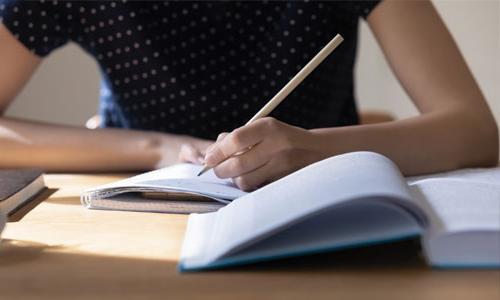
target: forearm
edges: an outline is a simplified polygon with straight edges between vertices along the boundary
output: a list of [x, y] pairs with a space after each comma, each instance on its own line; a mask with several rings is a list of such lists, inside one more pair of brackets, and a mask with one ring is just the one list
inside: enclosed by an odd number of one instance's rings
[[394, 161], [405, 175], [412, 175], [449, 170], [464, 167], [492, 166], [498, 162], [498, 137], [497, 128], [493, 119], [489, 113], [478, 113], [457, 109], [453, 111], [439, 111], [404, 120], [371, 125], [364, 125], [335, 128], [311, 130], [311, 144], [320, 156], [324, 157], [352, 151], [374, 151], [385, 155]]
[[161, 163], [165, 165], [176, 162], [178, 147], [183, 137], [150, 132], [115, 129], [105, 129], [89, 130], [84, 128], [46, 124], [5, 118], [0, 118], [0, 168], [38, 167], [48, 171], [120, 171], [145, 170], [154, 168]]

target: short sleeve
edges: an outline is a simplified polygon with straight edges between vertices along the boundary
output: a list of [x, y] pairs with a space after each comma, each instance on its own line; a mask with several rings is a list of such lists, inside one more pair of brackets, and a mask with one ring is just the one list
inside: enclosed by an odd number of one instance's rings
[[356, 14], [364, 19], [366, 19], [373, 10], [381, 1], [379, 0], [376, 0], [372, 1], [355, 1], [351, 2], [353, 6], [353, 8], [356, 13]]
[[55, 49], [65, 44], [68, 40], [67, 26], [62, 23], [63, 12], [61, 11], [67, 3], [60, 1], [46, 1], [42, 0], [36, 1], [22, 1], [0, 0], [0, 20], [9, 31], [27, 48], [38, 56], [46, 56]]

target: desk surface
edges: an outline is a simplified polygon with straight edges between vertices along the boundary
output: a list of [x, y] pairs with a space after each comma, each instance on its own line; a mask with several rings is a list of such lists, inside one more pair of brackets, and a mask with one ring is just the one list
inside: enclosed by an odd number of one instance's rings
[[427, 267], [419, 255], [416, 243], [409, 242], [365, 250], [347, 251], [286, 260], [260, 265], [214, 272], [179, 274], [176, 267], [186, 223], [188, 216], [159, 214], [87, 210], [80, 205], [79, 194], [84, 188], [117, 180], [121, 176], [99, 175], [47, 175], [46, 180], [48, 187], [59, 189], [18, 222], [9, 223], [3, 233], [3, 240], [0, 246], [0, 298], [5, 299], [86, 299], [91, 297], [97, 299], [181, 299], [185, 298], [226, 299], [329, 299], [372, 299], [500, 299], [500, 271], [453, 271], [433, 270]]

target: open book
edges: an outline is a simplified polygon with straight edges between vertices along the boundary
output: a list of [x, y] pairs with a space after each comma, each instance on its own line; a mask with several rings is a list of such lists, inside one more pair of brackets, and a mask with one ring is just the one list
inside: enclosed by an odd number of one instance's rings
[[216, 212], [190, 215], [179, 265], [180, 271], [191, 271], [224, 267], [324, 251], [362, 246], [419, 236], [429, 264], [440, 267], [500, 267], [500, 171], [496, 168], [486, 174], [480, 172], [450, 173], [445, 175], [411, 179], [407, 182], [393, 162], [381, 155], [369, 152], [354, 152], [337, 156], [315, 163], [258, 190], [238, 198]]
[[198, 165], [188, 164], [179, 164], [169, 167], [149, 172], [109, 184], [100, 186], [84, 191], [81, 197], [82, 202], [87, 208], [154, 212], [177, 213], [209, 212], [217, 210], [234, 199], [247, 194], [239, 189], [230, 181], [217, 178], [214, 173], [210, 171], [198, 177], [197, 175], [203, 167]]

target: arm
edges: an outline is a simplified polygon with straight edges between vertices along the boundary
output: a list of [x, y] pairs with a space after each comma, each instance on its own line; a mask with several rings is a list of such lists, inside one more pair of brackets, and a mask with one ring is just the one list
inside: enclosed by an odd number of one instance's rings
[[2, 115], [7, 107], [31, 76], [42, 60], [30, 52], [12, 36], [4, 26], [0, 24], [0, 91], [0, 168], [37, 167], [50, 171], [118, 171], [150, 169], [171, 164], [177, 161], [177, 156], [182, 143], [193, 144], [202, 149], [208, 142], [192, 138], [158, 133], [115, 129], [106, 129], [90, 130], [76, 127], [47, 124], [10, 119]]
[[[308, 164], [330, 156], [351, 151], [366, 150], [378, 152], [391, 158], [400, 168], [405, 175], [411, 175], [441, 171], [462, 167], [483, 166], [494, 166], [498, 161], [498, 133], [495, 121], [476, 83], [452, 38], [430, 2], [426, 1], [384, 1], [370, 14], [368, 21], [397, 77], [420, 111], [420, 116], [408, 119], [378, 124], [318, 129], [308, 131], [267, 118], [236, 130], [208, 149], [206, 159], [207, 165], [214, 166], [221, 162], [214, 170], [221, 177], [233, 177], [240, 187], [251, 189], [269, 181], [274, 180]], [[253, 146], [247, 153], [232, 158], [225, 159], [249, 146]]]

